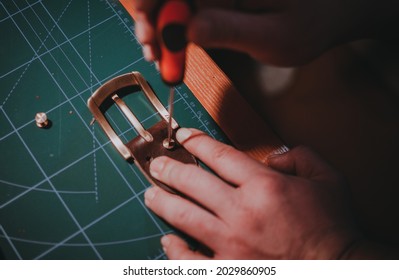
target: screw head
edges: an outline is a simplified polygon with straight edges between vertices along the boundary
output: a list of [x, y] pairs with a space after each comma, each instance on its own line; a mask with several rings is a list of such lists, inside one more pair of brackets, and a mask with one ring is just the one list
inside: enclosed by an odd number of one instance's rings
[[37, 113], [35, 117], [36, 125], [40, 128], [44, 128], [48, 126], [49, 122], [49, 121], [46, 114], [44, 112], [40, 112], [38, 113]]
[[164, 148], [168, 149], [169, 150], [173, 149], [175, 146], [175, 141], [172, 139], [170, 139], [170, 143], [168, 139], [167, 139], [168, 138], [164, 139], [163, 144]]

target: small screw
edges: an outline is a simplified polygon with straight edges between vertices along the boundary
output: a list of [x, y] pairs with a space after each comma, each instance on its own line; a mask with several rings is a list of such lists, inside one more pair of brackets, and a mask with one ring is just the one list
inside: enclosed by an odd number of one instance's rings
[[42, 112], [38, 112], [35, 117], [36, 125], [40, 128], [44, 128], [48, 126], [49, 125], [49, 121], [47, 117], [46, 113]]
[[169, 142], [168, 138], [166, 138], [165, 140], [164, 138], [163, 144], [164, 148], [168, 149], [169, 150], [173, 149], [175, 146], [175, 141], [172, 139], [171, 138]]

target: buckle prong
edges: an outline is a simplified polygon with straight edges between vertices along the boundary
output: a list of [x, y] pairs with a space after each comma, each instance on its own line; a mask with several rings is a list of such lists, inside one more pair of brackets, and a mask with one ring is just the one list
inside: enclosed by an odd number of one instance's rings
[[130, 122], [134, 127], [140, 136], [144, 138], [147, 142], [152, 142], [153, 138], [151, 134], [147, 131], [145, 129], [137, 118], [129, 108], [125, 102], [116, 94], [115, 93], [112, 97], [116, 104], [122, 111]]
[[[141, 137], [147, 142], [152, 142], [154, 138], [142, 125], [140, 122], [124, 101], [117, 95], [118, 90], [128, 87], [139, 86], [147, 98], [163, 119], [167, 122], [169, 121], [169, 113], [159, 100], [147, 82], [139, 72], [132, 72], [114, 78], [108, 81], [95, 91], [88, 100], [88, 106], [93, 115], [94, 118], [99, 124], [120, 154], [127, 160], [134, 159], [132, 153], [117, 135], [101, 111], [100, 108], [104, 101], [110, 97], [121, 110], [128, 120], [133, 126]], [[172, 118], [172, 128], [174, 129], [178, 128], [177, 122]]]

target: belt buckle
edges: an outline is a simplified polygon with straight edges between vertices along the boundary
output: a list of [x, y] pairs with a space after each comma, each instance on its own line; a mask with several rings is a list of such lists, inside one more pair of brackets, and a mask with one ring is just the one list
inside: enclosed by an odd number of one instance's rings
[[[94, 118], [111, 141], [117, 150], [126, 161], [135, 163], [140, 170], [151, 183], [159, 186], [173, 193], [177, 193], [169, 187], [155, 179], [150, 175], [149, 168], [150, 162], [156, 157], [165, 155], [185, 163], [190, 163], [198, 165], [196, 158], [176, 142], [175, 133], [179, 126], [176, 121], [172, 118], [172, 127], [173, 131], [172, 138], [176, 144], [172, 149], [165, 148], [163, 143], [167, 135], [167, 129], [169, 121], [169, 113], [159, 100], [152, 89], [142, 75], [138, 72], [133, 72], [119, 76], [108, 81], [98, 88], [86, 102]], [[122, 89], [135, 86], [139, 87], [153, 107], [161, 116], [161, 120], [153, 126], [147, 130], [142, 125], [134, 114], [123, 100], [118, 94]], [[118, 136], [106, 118], [100, 108], [105, 101], [111, 101], [111, 99], [122, 112], [138, 133], [138, 136], [125, 144]]]

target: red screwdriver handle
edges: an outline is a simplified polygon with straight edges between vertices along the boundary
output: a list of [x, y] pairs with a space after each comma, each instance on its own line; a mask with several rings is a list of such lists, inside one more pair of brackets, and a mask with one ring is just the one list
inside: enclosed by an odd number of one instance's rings
[[185, 68], [186, 47], [187, 43], [186, 36], [186, 28], [191, 18], [191, 8], [185, 0], [167, 0], [159, 10], [157, 21], [157, 36], [161, 51], [159, 63], [161, 76], [164, 82], [170, 86], [175, 86], [179, 84], [183, 81]]

